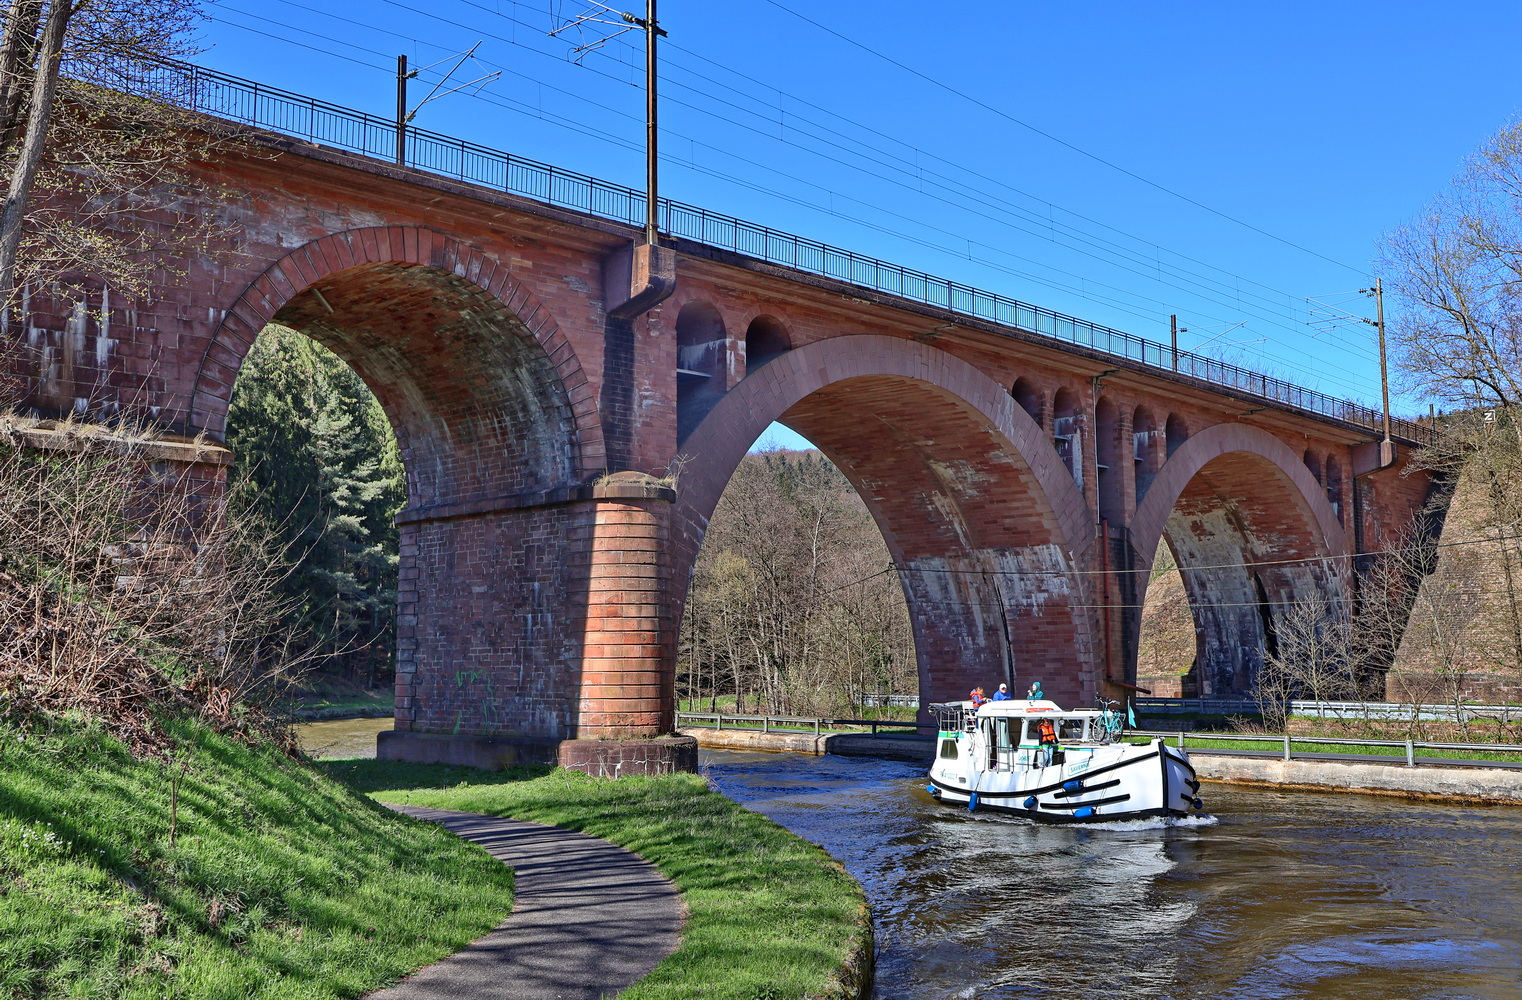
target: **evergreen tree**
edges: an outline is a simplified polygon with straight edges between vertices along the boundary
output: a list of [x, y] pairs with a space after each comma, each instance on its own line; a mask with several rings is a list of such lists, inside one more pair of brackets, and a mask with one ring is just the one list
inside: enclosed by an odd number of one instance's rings
[[393, 647], [397, 540], [393, 519], [406, 497], [397, 445], [378, 402], [357, 375], [338, 357], [296, 331], [270, 326], [261, 334], [246, 360], [230, 405], [228, 442], [237, 459], [229, 483], [229, 502], [277, 527], [291, 569], [284, 585], [299, 607], [290, 625], [314, 648], [351, 677], [364, 673], [371, 683], [378, 671], [389, 669]]

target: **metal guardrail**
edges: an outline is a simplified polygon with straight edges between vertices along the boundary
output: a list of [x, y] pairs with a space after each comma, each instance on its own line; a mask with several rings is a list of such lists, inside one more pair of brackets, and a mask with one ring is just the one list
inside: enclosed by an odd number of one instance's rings
[[[1289, 761], [1294, 758], [1294, 745], [1388, 747], [1401, 751], [1387, 756], [1397, 759], [1404, 755], [1406, 766], [1418, 767], [1417, 750], [1431, 750], [1522, 755], [1522, 745], [1453, 743], [1405, 740], [1392, 740], [1261, 734], [1225, 734], [1127, 729], [1124, 737], [1163, 738], [1185, 749], [1187, 741], [1227, 743], [1282, 743], [1282, 760]], [[925, 729], [938, 730], [938, 723], [850, 719], [811, 718], [772, 715], [746, 716], [712, 713], [677, 712], [677, 727], [726, 729], [766, 733], [796, 733], [800, 731], [822, 736], [826, 730], [839, 731], [870, 726], [872, 736], [878, 735], [878, 728], [915, 731]], [[1484, 761], [1478, 758], [1426, 758], [1466, 766], [1517, 767], [1516, 761]], [[1333, 755], [1320, 751], [1305, 751], [1324, 759]], [[1355, 758], [1369, 755], [1346, 754]]]
[[[1288, 707], [1291, 715], [1341, 719], [1419, 719], [1425, 721], [1469, 722], [1478, 719], [1498, 719], [1508, 724], [1514, 719], [1522, 720], [1522, 705], [1506, 705], [1362, 702], [1358, 701], [1292, 700]], [[1221, 715], [1260, 714], [1261, 706], [1253, 699], [1171, 698], [1143, 698], [1131, 701], [1137, 712], [1151, 714], [1217, 714]]]
[[721, 730], [725, 728], [764, 732], [810, 730], [817, 736], [827, 730], [839, 730], [869, 727], [874, 736], [879, 728], [916, 730], [937, 728], [935, 723], [903, 722], [884, 720], [809, 718], [769, 715], [753, 716], [732, 715], [721, 713], [701, 713], [677, 712], [676, 717], [678, 727], [685, 725]]
[[[1288, 761], [1292, 759], [1294, 744], [1359, 746], [1364, 747], [1390, 747], [1403, 751], [1407, 766], [1417, 766], [1416, 750], [1439, 750], [1472, 753], [1502, 753], [1522, 755], [1522, 745], [1492, 744], [1472, 744], [1400, 740], [1328, 738], [1323, 737], [1261, 734], [1220, 734], [1164, 731], [1127, 730], [1125, 736], [1175, 740], [1178, 747], [1185, 748], [1186, 740], [1201, 741], [1251, 743], [1282, 742], [1282, 759]], [[1515, 762], [1489, 762], [1477, 759], [1439, 758], [1456, 764], [1513, 767]]]
[[[660, 199], [658, 223], [663, 233], [739, 254], [1123, 358], [1165, 372], [1174, 372], [1296, 409], [1376, 430], [1381, 427], [1381, 411], [1240, 367], [948, 279], [676, 201]], [[206, 114], [384, 161], [395, 161], [397, 125], [395, 121], [178, 61], [145, 58], [93, 64], [81, 70], [92, 82], [169, 101]], [[644, 222], [644, 192], [408, 125], [404, 165], [632, 226]], [[1397, 417], [1391, 421], [1393, 436], [1415, 444], [1432, 440], [1433, 427]]]

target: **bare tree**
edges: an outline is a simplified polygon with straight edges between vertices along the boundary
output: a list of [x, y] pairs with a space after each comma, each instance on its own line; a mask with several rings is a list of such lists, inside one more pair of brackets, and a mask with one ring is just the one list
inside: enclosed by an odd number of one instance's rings
[[152, 435], [112, 433], [87, 425], [45, 427], [9, 418], [0, 423], [0, 711], [11, 713], [85, 711], [140, 748], [161, 749], [166, 745], [153, 715], [162, 708], [192, 712], [225, 729], [243, 731], [264, 726], [247, 702], [298, 668], [277, 589], [284, 570], [275, 539], [255, 525], [227, 520], [225, 505], [156, 453]]

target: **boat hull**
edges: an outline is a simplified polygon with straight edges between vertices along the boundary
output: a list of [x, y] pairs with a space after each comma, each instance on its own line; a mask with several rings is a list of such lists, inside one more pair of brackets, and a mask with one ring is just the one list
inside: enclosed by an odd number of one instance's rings
[[1142, 818], [1183, 816], [1200, 807], [1198, 778], [1185, 752], [1168, 746], [1159, 739], [1148, 745], [1121, 745], [1114, 748], [1113, 755], [1084, 755], [1069, 751], [1065, 763], [1022, 770], [954, 772], [944, 768], [932, 769], [928, 789], [940, 802], [977, 811], [988, 810], [1020, 815], [1038, 822], [1062, 824], [1106, 822]]

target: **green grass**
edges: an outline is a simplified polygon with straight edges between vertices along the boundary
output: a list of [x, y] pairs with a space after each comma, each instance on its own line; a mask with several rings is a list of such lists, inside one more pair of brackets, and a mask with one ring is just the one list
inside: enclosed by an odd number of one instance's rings
[[[1367, 754], [1384, 756], [1404, 760], [1405, 754], [1404, 746], [1392, 746], [1318, 743], [1296, 737], [1292, 743], [1292, 756], [1306, 753]], [[1185, 735], [1185, 749], [1204, 750], [1216, 749], [1269, 751], [1283, 754], [1283, 739], [1267, 736], [1260, 739], [1246, 737], [1227, 740], [1199, 739]], [[1522, 761], [1522, 747], [1515, 753], [1501, 751], [1481, 753], [1463, 751], [1416, 748], [1417, 758], [1439, 758], [1470, 761], [1475, 760]], [[1151, 742], [1152, 737], [1127, 737], [1128, 742], [1143, 743]], [[1177, 737], [1168, 737], [1168, 745], [1177, 746]]]
[[[478, 849], [433, 826], [397, 817], [318, 771], [273, 749], [233, 742], [190, 723], [169, 723], [181, 749], [175, 762], [134, 759], [122, 745], [88, 728], [58, 725], [51, 734], [0, 728], [0, 998], [317, 998], [357, 996], [457, 950], [499, 922], [511, 910], [511, 872]], [[170, 786], [182, 763], [176, 840], [170, 845]]]
[[678, 775], [601, 780], [574, 771], [521, 770], [489, 773], [451, 767], [370, 761], [333, 761], [323, 765], [331, 774], [385, 801], [494, 814], [556, 825], [602, 837], [636, 852], [654, 864], [681, 889], [690, 914], [679, 949], [620, 997], [626, 1000], [660, 1000], [792, 998], [820, 993], [858, 945], [865, 908], [863, 893], [851, 877], [822, 850], [709, 789], [698, 775]]

